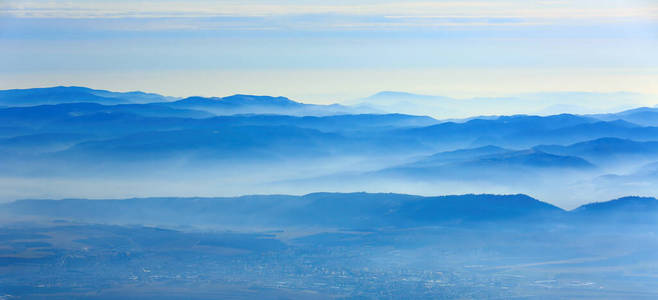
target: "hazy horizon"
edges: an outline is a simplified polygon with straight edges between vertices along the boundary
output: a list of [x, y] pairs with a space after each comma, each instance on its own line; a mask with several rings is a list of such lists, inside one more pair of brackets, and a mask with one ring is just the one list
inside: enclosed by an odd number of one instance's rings
[[228, 95], [233, 93], [279, 95], [324, 104], [366, 97], [385, 89], [458, 98], [507, 96], [520, 93], [566, 91], [609, 92], [623, 91], [657, 95], [658, 61], [654, 53], [657, 46], [658, 6], [655, 2], [639, 0], [627, 1], [459, 1], [344, 1], [328, 4], [318, 1], [255, 1], [248, 4], [231, 1], [122, 1], [111, 4], [100, 1], [40, 1], [0, 3], [0, 89], [61, 85], [78, 85], [120, 91], [141, 89], [173, 96], [197, 95], [206, 96]]
[[[417, 93], [402, 90], [382, 89], [370, 94], [359, 95], [354, 98], [337, 98], [333, 101], [313, 101], [313, 99], [301, 98], [283, 94], [268, 94], [261, 92], [248, 93], [234, 92], [228, 92], [224, 94], [207, 94], [197, 93], [173, 95], [146, 89], [113, 89], [100, 86], [71, 85], [61, 83], [57, 84], [36, 86], [22, 86], [7, 88], [0, 88], [0, 90], [18, 90], [45, 89], [59, 87], [76, 87], [125, 93], [135, 92], [152, 93], [167, 97], [174, 97], [170, 101], [192, 97], [221, 98], [239, 95], [268, 96], [275, 97], [284, 97], [299, 103], [325, 105], [337, 104], [344, 105], [361, 105], [370, 100], [377, 101], [380, 96], [390, 98], [389, 94], [399, 96], [402, 100], [405, 96], [441, 100], [469, 101], [484, 101], [497, 99], [504, 100], [534, 101], [543, 96], [554, 98], [560, 96], [564, 96], [572, 98], [578, 97], [593, 98], [595, 103], [601, 101], [598, 113], [613, 113], [633, 108], [658, 106], [658, 94], [647, 94], [625, 91], [595, 92], [591, 91], [571, 90], [539, 91], [505, 94], [489, 94], [465, 96], [456, 96], [449, 94], [439, 94]], [[472, 114], [459, 117], [465, 118], [489, 115], [498, 115], [529, 114], [547, 115], [551, 113], [537, 111], [529, 111], [522, 113], [513, 111], [503, 112], [493, 112], [488, 115], [475, 110]], [[565, 105], [569, 104], [578, 105], [585, 109], [596, 110], [585, 103], [570, 103], [569, 99], [563, 100], [555, 99], [555, 103]], [[627, 98], [606, 104], [605, 100], [620, 96], [636, 98], [631, 101]], [[393, 110], [380, 112], [383, 113], [397, 113]], [[583, 113], [566, 111], [563, 113]], [[550, 102], [545, 106], [556, 105]], [[452, 115], [450, 118], [459, 118]]]
[[57, 299], [87, 300], [346, 299], [658, 299], [658, 0], [26, 0], [0, 0], [0, 300]]

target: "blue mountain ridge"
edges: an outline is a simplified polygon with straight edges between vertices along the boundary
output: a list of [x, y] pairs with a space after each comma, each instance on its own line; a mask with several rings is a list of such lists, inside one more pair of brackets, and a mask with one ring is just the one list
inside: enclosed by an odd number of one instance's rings
[[428, 197], [404, 194], [338, 193], [313, 193], [302, 196], [280, 195], [258, 195], [217, 198], [138, 198], [118, 200], [95, 200], [75, 199], [53, 200], [20, 200], [2, 205], [3, 209], [18, 215], [26, 215], [91, 222], [108, 222], [116, 224], [136, 222], [166, 225], [240, 224], [281, 225], [316, 225], [341, 227], [350, 226], [392, 226], [399, 227], [450, 224], [474, 224], [486, 222], [525, 222], [529, 224], [547, 222], [578, 222], [582, 219], [596, 218], [603, 223], [608, 216], [631, 217], [640, 214], [653, 217], [652, 223], [658, 221], [655, 216], [658, 211], [658, 199], [645, 197], [627, 197], [605, 202], [587, 204], [570, 211], [565, 210], [522, 194], [512, 195], [502, 195], [474, 194]]
[[259, 96], [251, 95], [236, 94], [236, 95], [221, 98], [219, 97], [200, 97], [198, 96], [190, 97], [176, 101], [157, 104], [174, 108], [178, 108], [200, 110], [206, 111], [218, 115], [229, 115], [250, 113], [255, 114], [281, 114], [303, 116], [319, 116], [364, 113], [369, 112], [369, 110], [350, 107], [337, 104], [328, 105], [306, 104], [294, 101], [284, 97]]
[[658, 126], [658, 107], [641, 107], [639, 108], [631, 109], [616, 113], [589, 115], [592, 117], [602, 120], [607, 121], [618, 120], [622, 120], [633, 123], [646, 126]]
[[552, 145], [541, 145], [533, 147], [533, 149], [561, 155], [571, 155], [585, 157], [610, 157], [622, 155], [631, 155], [635, 154], [653, 156], [658, 155], [658, 142], [653, 141], [639, 142], [627, 139], [614, 138], [610, 137], [607, 137], [573, 144], [568, 146]]
[[92, 89], [84, 87], [70, 86], [56, 86], [58, 87], [22, 89], [0, 90], [0, 105], [11, 106], [28, 106], [48, 104], [56, 104], [82, 102], [89, 102], [103, 104], [116, 104], [139, 103], [170, 101], [176, 99], [152, 93], [147, 93], [136, 91], [123, 93]]
[[[561, 114], [548, 116], [518, 115], [477, 118], [459, 122], [441, 121], [429, 117], [398, 114], [336, 114], [335, 107], [303, 104], [284, 97], [236, 95], [222, 98], [191, 97], [174, 101], [159, 101], [142, 104], [104, 104], [83, 102], [0, 108], [0, 171], [9, 177], [54, 179], [69, 176], [82, 176], [92, 181], [101, 178], [152, 178], [166, 175], [180, 178], [216, 178], [219, 185], [235, 176], [260, 177], [249, 184], [279, 188], [288, 183], [311, 180], [303, 192], [313, 191], [312, 184], [326, 184], [341, 192], [340, 184], [361, 184], [375, 190], [382, 184], [396, 187], [391, 183], [429, 185], [453, 183], [457, 186], [473, 186], [478, 192], [503, 191], [531, 193], [526, 189], [518, 189], [523, 185], [545, 189], [562, 179], [564, 185], [604, 189], [594, 183], [606, 180], [605, 189], [619, 187], [623, 192], [609, 192], [610, 197], [634, 192], [630, 188], [649, 187], [656, 177], [654, 169], [644, 171], [631, 169], [658, 162], [658, 127], [646, 126], [619, 119], [604, 121], [592, 115]], [[107, 94], [93, 90], [95, 96], [110, 98]], [[448, 192], [461, 193], [470, 191], [463, 189]], [[67, 88], [63, 91], [90, 91]], [[649, 193], [650, 187], [636, 192]], [[478, 189], [480, 183], [490, 184]]]

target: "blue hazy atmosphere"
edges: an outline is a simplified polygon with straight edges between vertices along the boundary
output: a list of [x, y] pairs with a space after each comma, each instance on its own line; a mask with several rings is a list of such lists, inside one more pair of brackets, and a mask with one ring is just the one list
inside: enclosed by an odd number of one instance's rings
[[623, 91], [655, 95], [658, 66], [655, 50], [658, 45], [658, 5], [653, 0], [580, 0], [412, 1], [390, 0], [318, 1], [252, 0], [247, 3], [229, 0], [202, 0], [188, 1], [166, 0], [115, 1], [91, 0], [55, 1], [42, 0], [15, 1], [0, 1], [0, 88], [9, 89], [65, 85], [88, 86], [119, 91], [144, 90], [181, 97], [193, 95], [222, 96], [240, 93], [291, 97], [317, 104], [326, 104], [361, 98], [386, 90], [460, 98], [509, 96], [524, 93], [565, 91], [610, 92]]
[[[284, 97], [237, 95], [222, 97], [171, 97], [141, 92], [123, 93], [79, 87], [53, 87], [0, 91], [2, 198], [0, 205], [0, 293], [7, 299], [204, 299], [233, 298], [300, 299], [462, 298], [477, 299], [614, 298], [652, 299], [658, 295], [655, 285], [658, 264], [655, 231], [658, 221], [658, 107], [640, 107], [606, 113], [484, 116], [449, 120], [386, 111], [394, 101], [441, 104], [459, 108], [452, 98], [383, 92], [353, 104], [307, 104]], [[563, 98], [606, 99], [610, 94], [560, 93]], [[524, 99], [469, 99], [476, 103]], [[556, 96], [550, 94], [524, 95], [531, 98]]]
[[29, 299], [546, 299], [658, 299], [658, 38], [658, 4], [649, 0], [353, 1], [275, 0], [11, 1], [0, 1], [0, 300]]

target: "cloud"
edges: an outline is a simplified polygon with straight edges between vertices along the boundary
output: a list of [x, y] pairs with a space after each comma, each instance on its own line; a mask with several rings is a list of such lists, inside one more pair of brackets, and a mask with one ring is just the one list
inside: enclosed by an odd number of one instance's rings
[[110, 3], [97, 1], [33, 1], [10, 2], [0, 6], [8, 14], [20, 17], [47, 17], [66, 18], [89, 17], [192, 17], [227, 16], [270, 16], [316, 14], [376, 15], [400, 13], [409, 14], [421, 14], [429, 10], [438, 11], [451, 11], [455, 13], [466, 13], [470, 9], [483, 9], [494, 7], [505, 6], [504, 3], [495, 4], [484, 2], [409, 2], [371, 3], [359, 4], [357, 0], [354, 4], [331, 5], [321, 4], [293, 4], [282, 1], [277, 4], [250, 1], [249, 4], [226, 1], [160, 1], [114, 2]]
[[234, 1], [180, 1], [176, 0], [122, 1], [75, 0], [71, 1], [10, 1], [0, 4], [0, 9], [6, 15], [24, 18], [154, 18], [173, 17], [190, 18], [228, 16], [251, 17], [268, 17], [301, 15], [328, 14], [354, 16], [385, 16], [395, 18], [422, 18], [426, 19], [447, 18], [484, 18], [591, 19], [613, 19], [628, 18], [648, 20], [656, 20], [658, 15], [658, 4], [648, 2], [626, 1], [620, 5], [619, 1], [601, 0], [595, 3], [588, 1], [560, 1], [532, 0], [522, 1], [517, 0], [499, 1], [399, 1], [377, 2], [361, 0], [328, 5], [319, 1], [306, 1], [302, 4], [288, 1], [249, 1], [249, 3]]
[[[320, 1], [291, 2], [285, 0], [273, 1], [254, 0], [248, 3], [233, 1], [181, 1], [177, 0], [119, 1], [106, 2], [97, 0], [42, 1], [14, 1], [0, 2], [0, 21], [5, 20], [5, 24], [12, 23], [11, 19], [30, 20], [92, 20], [98, 23], [90, 25], [102, 30], [119, 31], [187, 31], [202, 30], [225, 31], [246, 31], [295, 30], [309, 31], [402, 30], [453, 30], [477, 28], [492, 30], [499, 28], [563, 25], [576, 26], [590, 26], [598, 24], [627, 24], [648, 23], [650, 28], [657, 28], [658, 5], [649, 3], [629, 2], [625, 5], [617, 5], [609, 0], [601, 0], [595, 5], [584, 5], [584, 0], [571, 2], [538, 0], [534, 1], [522, 1], [516, 0], [483, 2], [479, 1], [434, 1], [430, 2], [402, 1], [377, 2], [366, 0], [357, 0], [346, 3], [334, 0], [330, 6]], [[112, 23], [101, 20], [123, 20]]]

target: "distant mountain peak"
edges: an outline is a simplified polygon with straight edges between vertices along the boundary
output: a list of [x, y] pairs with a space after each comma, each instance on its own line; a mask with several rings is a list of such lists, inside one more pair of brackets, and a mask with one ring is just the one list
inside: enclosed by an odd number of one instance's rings
[[167, 102], [176, 99], [156, 94], [138, 91], [124, 92], [114, 92], [106, 90], [93, 89], [85, 87], [75, 86], [57, 86], [53, 87], [22, 89], [0, 90], [0, 104], [8, 106], [31, 106], [49, 104], [56, 104], [86, 102], [96, 103], [108, 105], [138, 103]]
[[613, 213], [625, 211], [627, 212], [632, 211], [643, 212], [654, 211], [658, 209], [658, 199], [651, 197], [629, 196], [609, 201], [592, 203], [581, 206], [574, 210], [574, 212], [585, 213]]
[[209, 97], [195, 96], [192, 96], [185, 98], [178, 101], [176, 102], [190, 102], [188, 103], [197, 102], [207, 102], [218, 101], [222, 100], [222, 98], [216, 97]]
[[193, 96], [178, 101], [175, 103], [182, 105], [205, 106], [209, 108], [225, 108], [232, 109], [254, 107], [286, 108], [303, 106], [304, 104], [291, 100], [285, 97], [260, 96], [252, 95], [237, 94], [232, 96], [222, 97], [209, 97]]
[[268, 103], [291, 104], [300, 104], [300, 103], [281, 96], [276, 97], [270, 96], [263, 96], [240, 94], [236, 94], [234, 95], [222, 98], [222, 101], [235, 102], [251, 103], [258, 104]]
[[388, 99], [386, 100], [395, 99], [434, 99], [445, 98], [447, 97], [429, 95], [409, 93], [410, 92], [394, 91], [382, 91], [370, 96], [365, 99]]
[[572, 156], [556, 155], [548, 153], [535, 149], [529, 149], [520, 151], [497, 154], [481, 158], [477, 163], [482, 164], [515, 165], [529, 167], [560, 168], [594, 168], [595, 166], [586, 160], [579, 157]]
[[371, 96], [379, 97], [383, 97], [400, 96], [423, 96], [425, 95], [421, 95], [407, 92], [397, 91], [381, 91]]

